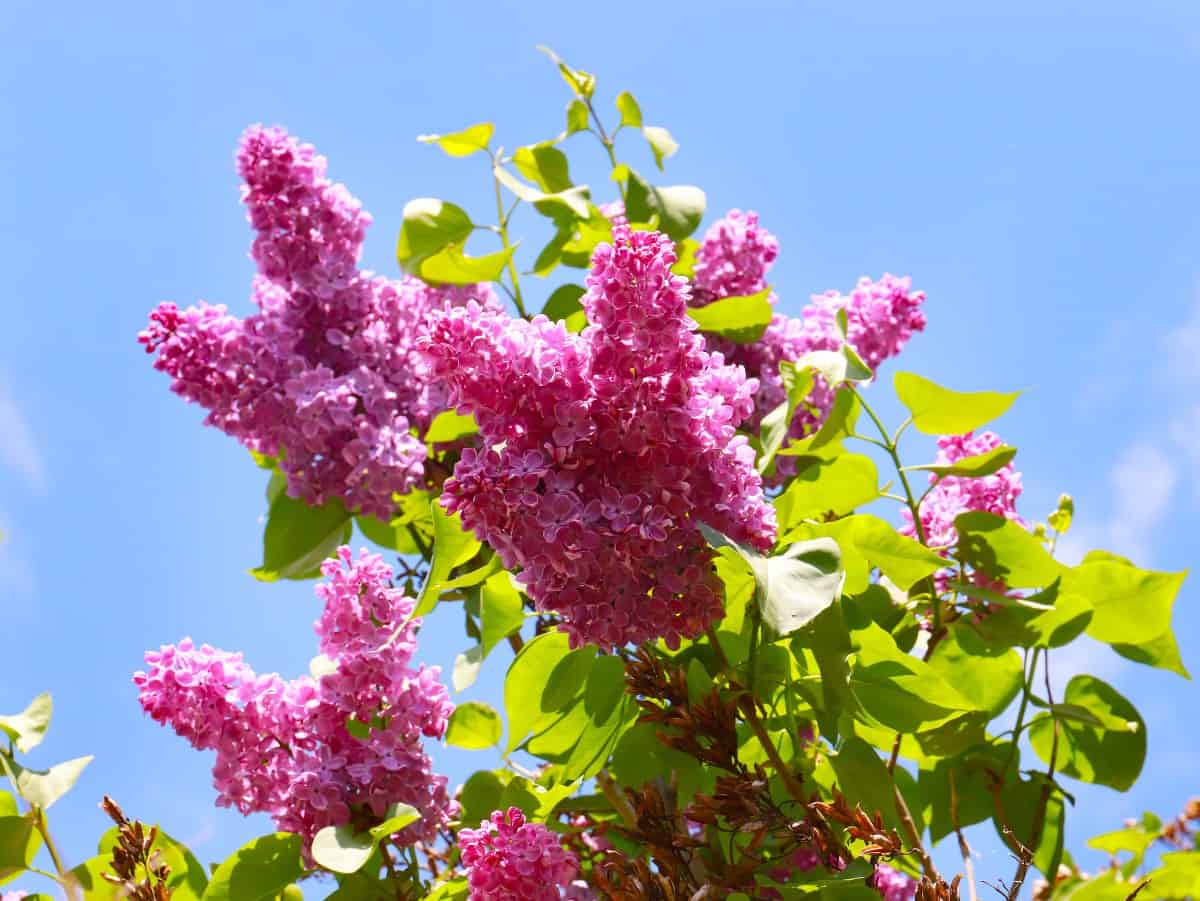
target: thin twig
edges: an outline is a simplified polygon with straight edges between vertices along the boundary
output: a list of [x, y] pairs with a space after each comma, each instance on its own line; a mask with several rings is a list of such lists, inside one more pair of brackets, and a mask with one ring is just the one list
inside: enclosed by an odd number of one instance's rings
[[949, 773], [950, 801], [951, 821], [957, 836], [958, 843], [964, 864], [964, 869], [968, 884], [969, 901], [977, 901], [977, 897], [973, 861], [970, 848], [965, 838], [959, 821], [958, 806], [958, 796], [954, 770], [951, 766]]

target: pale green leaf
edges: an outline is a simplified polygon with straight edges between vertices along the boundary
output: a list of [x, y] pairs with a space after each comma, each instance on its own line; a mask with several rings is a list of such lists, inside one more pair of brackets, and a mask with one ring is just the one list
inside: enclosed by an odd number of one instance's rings
[[42, 742], [48, 729], [52, 714], [52, 699], [50, 693], [41, 693], [32, 700], [25, 710], [18, 714], [0, 717], [0, 729], [11, 738], [22, 753], [27, 753]]
[[895, 389], [900, 400], [911, 414], [914, 426], [923, 433], [934, 435], [959, 435], [973, 430], [997, 418], [1007, 411], [1019, 393], [977, 392], [962, 393], [945, 388], [914, 373], [899, 372], [894, 375]]
[[769, 287], [753, 295], [727, 297], [701, 307], [690, 307], [687, 312], [690, 318], [696, 322], [701, 331], [721, 336], [738, 343], [752, 343], [760, 339], [771, 319], [772, 308], [767, 299], [772, 291]]
[[450, 745], [473, 750], [490, 748], [500, 741], [503, 729], [499, 714], [490, 706], [481, 702], [472, 701], [458, 705], [450, 718], [445, 741]]
[[478, 426], [471, 414], [460, 414], [453, 410], [444, 410], [433, 419], [425, 435], [425, 442], [430, 445], [457, 441], [478, 433]]
[[486, 150], [494, 133], [495, 127], [493, 123], [480, 123], [457, 132], [443, 135], [424, 135], [418, 136], [418, 142], [435, 144], [451, 157], [464, 157], [479, 151]]
[[359, 871], [373, 854], [376, 840], [370, 833], [355, 833], [349, 825], [325, 826], [316, 833], [312, 840], [311, 851], [314, 860], [324, 868], [336, 873], [353, 873]]

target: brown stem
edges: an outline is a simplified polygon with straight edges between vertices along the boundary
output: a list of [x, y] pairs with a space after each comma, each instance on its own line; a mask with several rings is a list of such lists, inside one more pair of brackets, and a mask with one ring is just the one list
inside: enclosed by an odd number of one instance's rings
[[[1009, 889], [1008, 901], [1015, 901], [1026, 877], [1034, 852], [1039, 845], [1044, 829], [1048, 804], [1053, 788], [1053, 779], [1055, 771], [1059, 740], [1059, 724], [1057, 718], [1052, 717], [1052, 744], [1048, 767], [1036, 807], [1028, 849], [1028, 853], [1019, 855], [1017, 869]], [[1049, 672], [1047, 652], [1043, 661], [1044, 681], [1048, 703], [1052, 708], [1054, 704]], [[1046, 878], [1053, 880], [1055, 874], [1048, 873]]]
[[925, 876], [934, 883], [938, 882], [941, 878], [930, 856], [922, 843], [920, 833], [904, 798], [898, 787], [893, 781], [893, 793], [897, 813], [914, 852], [920, 859]]
[[789, 795], [799, 804], [805, 805], [808, 801], [801, 784], [790, 767], [782, 759], [776, 746], [758, 717], [755, 699], [749, 695], [744, 695], [739, 705], [747, 724], [763, 747], [772, 765], [779, 774]]
[[519, 632], [515, 632], [508, 635], [507, 638], [508, 642], [514, 653], [519, 653], [525, 644]]
[[43, 809], [35, 806], [34, 827], [40, 835], [49, 854], [58, 876], [58, 880], [63, 887], [68, 897], [72, 901], [79, 899], [79, 886], [66, 869], [50, 834]]
[[602, 769], [596, 776], [596, 782], [602, 793], [628, 827], [632, 829], [637, 829], [637, 815], [632, 805], [610, 774]]
[[[739, 707], [747, 724], [755, 734], [767, 755], [769, 760], [780, 776], [789, 795], [799, 804], [806, 805], [808, 800], [799, 781], [792, 770], [782, 759], [776, 746], [758, 717], [755, 700], [752, 695], [746, 694], [740, 700]], [[729, 682], [735, 683], [734, 673], [714, 629], [710, 626], [705, 632]]]

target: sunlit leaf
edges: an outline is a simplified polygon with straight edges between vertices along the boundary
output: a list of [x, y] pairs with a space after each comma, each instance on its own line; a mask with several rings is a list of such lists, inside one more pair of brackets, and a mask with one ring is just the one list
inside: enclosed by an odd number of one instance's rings
[[923, 433], [935, 435], [959, 435], [973, 430], [997, 418], [1007, 411], [1019, 393], [977, 392], [959, 392], [948, 389], [913, 373], [899, 372], [894, 375], [894, 385], [900, 400], [911, 414], [914, 426]]

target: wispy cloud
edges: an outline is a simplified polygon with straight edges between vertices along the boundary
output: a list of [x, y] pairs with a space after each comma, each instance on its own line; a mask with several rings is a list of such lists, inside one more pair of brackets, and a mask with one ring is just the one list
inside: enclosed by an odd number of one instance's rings
[[1164, 356], [1155, 373], [1162, 382], [1169, 384], [1184, 385], [1200, 383], [1200, 298], [1198, 298], [1193, 307], [1187, 320], [1164, 337], [1163, 342]]
[[46, 487], [46, 471], [44, 461], [35, 441], [31, 427], [23, 414], [6, 382], [0, 377], [0, 462], [19, 473], [33, 490], [40, 492]]
[[1111, 471], [1109, 476], [1113, 494], [1113, 507], [1108, 529], [1112, 543], [1111, 550], [1135, 559], [1148, 559], [1150, 552], [1147, 542], [1168, 511], [1175, 486], [1178, 480], [1176, 468], [1166, 454], [1156, 446], [1145, 443], [1137, 443], [1127, 448]]

